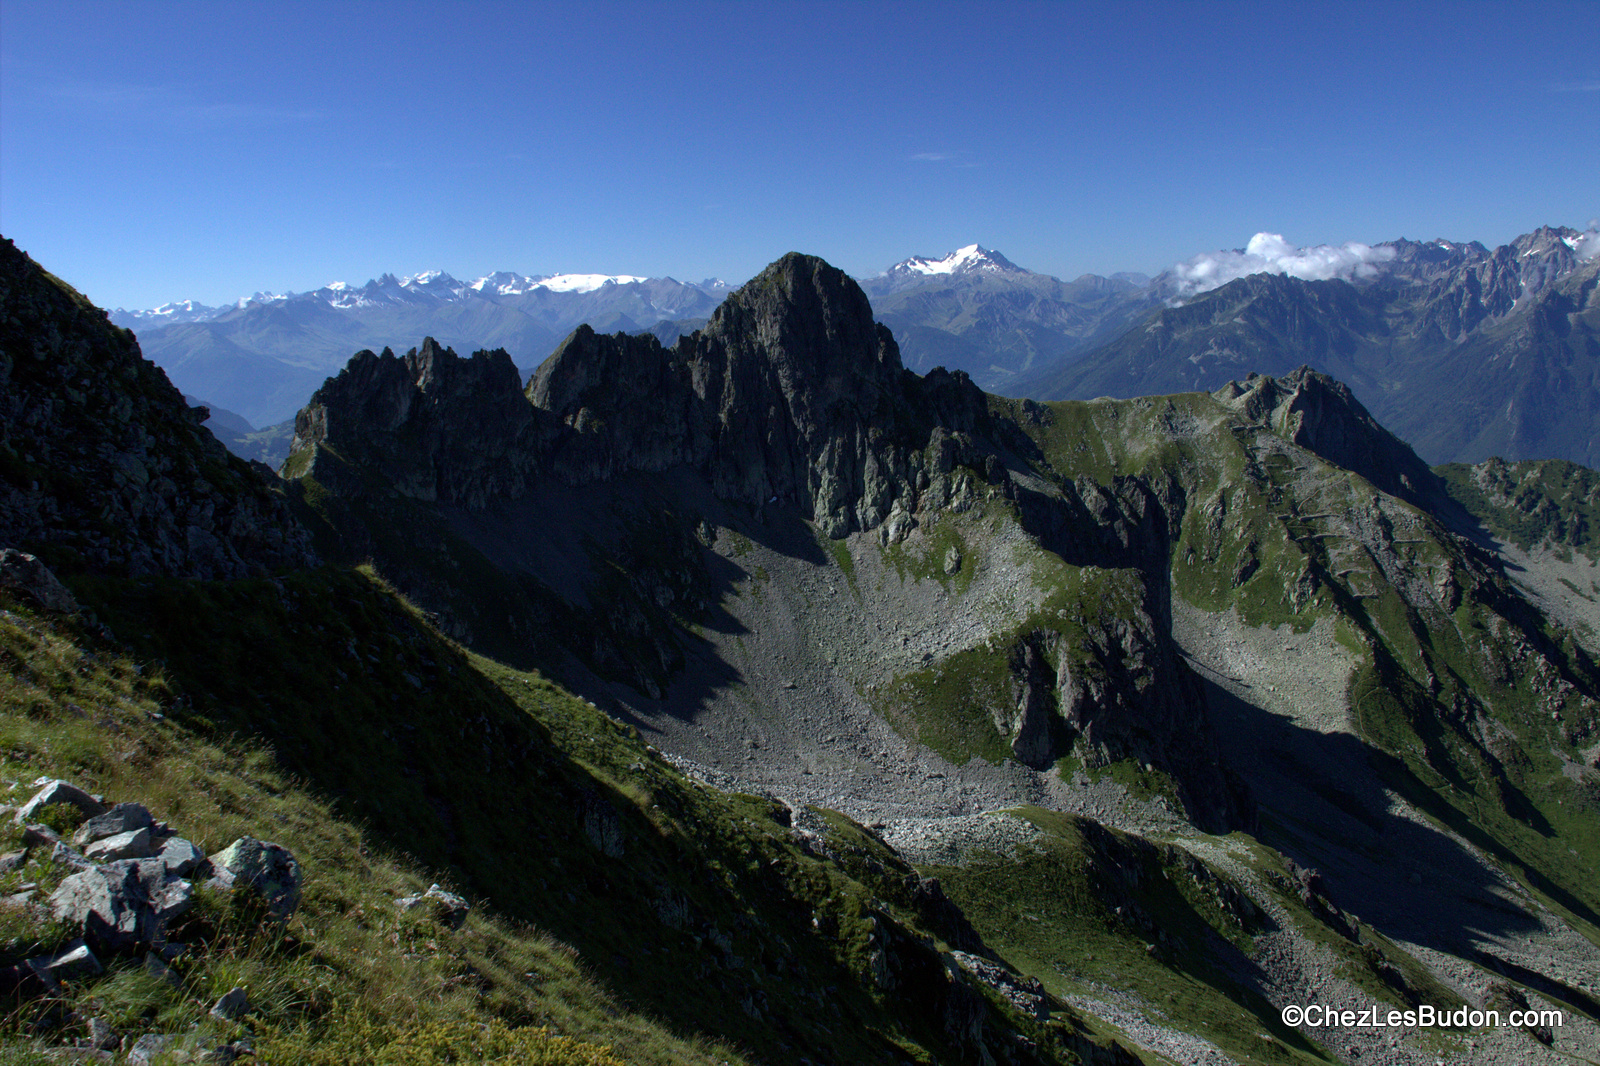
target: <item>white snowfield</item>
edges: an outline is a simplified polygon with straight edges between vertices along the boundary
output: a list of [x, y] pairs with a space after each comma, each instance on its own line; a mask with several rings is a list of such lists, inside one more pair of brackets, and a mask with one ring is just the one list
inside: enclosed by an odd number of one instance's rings
[[1001, 265], [993, 261], [987, 251], [975, 243], [964, 247], [939, 259], [913, 257], [902, 262], [892, 269], [928, 275], [951, 274], [960, 269], [978, 269], [1001, 270]]

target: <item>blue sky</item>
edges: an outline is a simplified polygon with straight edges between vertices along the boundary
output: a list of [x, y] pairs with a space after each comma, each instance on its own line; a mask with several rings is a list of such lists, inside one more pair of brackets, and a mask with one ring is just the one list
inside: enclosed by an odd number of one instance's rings
[[187, 297], [217, 304], [262, 289], [282, 291], [436, 268], [467, 278], [494, 270], [627, 273], [741, 281], [789, 249], [814, 253], [859, 276], [912, 254], [939, 255], [974, 241], [1056, 276], [1161, 269], [1202, 251], [1243, 246], [1257, 230], [1278, 231], [1297, 244], [1441, 237], [1499, 243], [1544, 223], [1582, 226], [1600, 213], [1600, 3], [698, 3], [80, 3], [0, 2], [0, 232], [102, 305], [135, 308]]

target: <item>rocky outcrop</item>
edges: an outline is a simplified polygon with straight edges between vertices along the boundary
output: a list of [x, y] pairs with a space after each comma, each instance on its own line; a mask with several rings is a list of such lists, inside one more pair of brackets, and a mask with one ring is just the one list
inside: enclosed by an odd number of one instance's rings
[[1411, 448], [1381, 426], [1366, 410], [1343, 383], [1303, 365], [1291, 373], [1277, 378], [1252, 373], [1242, 382], [1230, 381], [1212, 394], [1251, 421], [1268, 428], [1285, 439], [1312, 452], [1331, 463], [1357, 473], [1386, 492], [1419, 505], [1438, 499], [1437, 479]]
[[922, 378], [903, 369], [893, 337], [873, 320], [867, 298], [849, 277], [818, 259], [791, 253], [727, 299], [705, 328], [664, 349], [654, 336], [600, 335], [581, 325], [536, 372], [523, 395], [505, 352], [480, 352], [465, 360], [430, 339], [404, 357], [363, 352], [316, 393], [299, 418], [287, 475], [310, 477], [343, 497], [385, 492], [477, 510], [523, 496], [540, 476], [580, 486], [634, 472], [655, 473], [688, 466], [705, 474], [719, 497], [759, 507], [777, 500], [798, 506], [831, 537], [894, 523], [896, 536], [908, 532], [918, 508], [957, 502], [973, 483], [1005, 484], [1005, 465], [986, 435], [991, 427], [984, 396], [965, 375], [937, 370]]
[[78, 607], [76, 600], [47, 567], [34, 556], [11, 548], [0, 550], [0, 587], [10, 588], [27, 596], [47, 611], [68, 614], [77, 613]]
[[965, 375], [935, 371], [921, 378], [903, 369], [890, 331], [874, 322], [866, 297], [852, 280], [820, 259], [790, 253], [728, 298], [702, 330], [665, 349], [653, 337], [599, 336], [582, 326], [536, 371], [527, 392], [534, 405], [553, 416], [549, 437], [552, 473], [574, 484], [608, 478], [626, 471], [658, 471], [685, 464], [705, 471], [718, 495], [758, 507], [775, 499], [798, 506], [831, 538], [885, 524], [895, 512], [914, 514], [922, 504], [946, 504], [954, 491], [953, 471], [958, 462], [976, 466], [998, 480], [1003, 472], [993, 446], [979, 438], [990, 427], [985, 398]]
[[363, 350], [318, 390], [297, 417], [288, 473], [313, 475], [323, 486], [346, 496], [388, 491], [419, 500], [481, 509], [493, 501], [521, 497], [536, 473], [540, 453], [535, 412], [521, 394], [520, 376], [505, 350], [480, 351], [465, 360], [430, 338], [401, 358], [388, 349], [379, 355]]
[[52, 567], [125, 574], [161, 574], [207, 578], [243, 576], [312, 562], [309, 535], [291, 516], [270, 471], [230, 456], [198, 420], [162, 371], [142, 358], [132, 333], [111, 325], [104, 313], [0, 237], [0, 543], [43, 556]]

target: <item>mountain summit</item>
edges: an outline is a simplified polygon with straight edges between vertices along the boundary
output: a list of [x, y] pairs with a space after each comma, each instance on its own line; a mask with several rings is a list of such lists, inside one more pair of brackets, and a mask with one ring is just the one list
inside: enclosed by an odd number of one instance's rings
[[1029, 274], [997, 252], [985, 249], [976, 243], [959, 249], [939, 259], [914, 256], [893, 265], [884, 274], [891, 279], [917, 279], [938, 275], [960, 276], [979, 272]]

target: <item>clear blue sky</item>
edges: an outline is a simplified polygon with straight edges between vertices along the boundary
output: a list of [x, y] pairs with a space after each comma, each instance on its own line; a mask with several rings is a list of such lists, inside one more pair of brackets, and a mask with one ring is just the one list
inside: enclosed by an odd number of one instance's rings
[[1544, 223], [1581, 226], [1600, 213], [1600, 2], [1552, 3], [687, 3], [88, 3], [3, 0], [0, 4], [0, 231], [102, 305], [136, 308], [187, 297], [217, 304], [262, 289], [281, 291], [437, 268], [468, 278], [493, 270], [626, 273], [742, 281], [788, 249], [817, 253], [856, 275], [978, 241], [1026, 267], [1065, 277], [1130, 269], [1153, 273], [1199, 252], [1243, 245], [1256, 230], [1279, 231], [1298, 244], [1443, 237], [1499, 243]]

